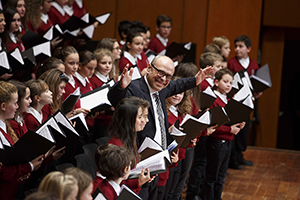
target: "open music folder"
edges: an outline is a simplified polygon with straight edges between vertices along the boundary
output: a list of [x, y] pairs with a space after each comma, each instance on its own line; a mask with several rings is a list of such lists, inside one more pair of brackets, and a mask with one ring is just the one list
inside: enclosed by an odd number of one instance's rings
[[200, 96], [200, 110], [204, 110], [208, 108], [210, 108], [210, 107], [214, 102], [217, 98], [217, 97], [214, 92], [213, 92], [211, 87], [207, 87], [204, 91], [201, 91]]
[[121, 191], [119, 195], [116, 199], [117, 200], [142, 200], [139, 196], [124, 184], [121, 187]]
[[269, 69], [269, 68], [268, 64], [266, 64], [260, 68], [256, 71], [255, 75], [250, 76], [250, 79], [253, 86], [253, 90], [256, 92], [261, 92], [271, 87], [272, 85]]
[[78, 87], [75, 91], [68, 96], [63, 102], [61, 107], [61, 111], [65, 114], [71, 111], [72, 111], [72, 110], [77, 102], [81, 96], [80, 91], [80, 87]]

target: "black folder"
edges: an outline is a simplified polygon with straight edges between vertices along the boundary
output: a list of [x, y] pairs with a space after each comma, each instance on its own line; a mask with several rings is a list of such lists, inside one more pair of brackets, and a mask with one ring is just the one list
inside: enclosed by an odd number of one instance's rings
[[[61, 39], [65, 38], [64, 37], [63, 33], [59, 25], [57, 24], [55, 25], [54, 25], [47, 30], [43, 33], [42, 37], [48, 41], [52, 41], [54, 39], [58, 37]], [[51, 36], [53, 37], [50, 37]]]
[[107, 199], [100, 189], [99, 188], [95, 188], [97, 189], [93, 192], [92, 196], [94, 200], [107, 200]]
[[[24, 62], [22, 56], [22, 55], [18, 47], [16, 48], [9, 53], [7, 55], [7, 59], [8, 57], [9, 64], [11, 68], [11, 73], [15, 73], [19, 71], [27, 69], [25, 68], [27, 67], [23, 65], [26, 63], [21, 63], [22, 61]], [[16, 59], [12, 54], [14, 54], [14, 53], [22, 58], [21, 60]]]
[[267, 64], [263, 66], [256, 71], [255, 75], [252, 75], [250, 78], [253, 88], [255, 92], [261, 92], [271, 87], [272, 85], [269, 69], [268, 64]]
[[81, 121], [86, 119], [84, 117], [82, 113], [82, 118], [79, 117], [79, 115], [77, 115], [73, 117], [70, 118], [70, 120], [74, 123], [75, 121], [75, 129], [77, 132], [78, 133], [82, 136], [86, 135], [89, 130], [88, 131], [88, 127], [86, 127], [87, 125], [85, 126], [83, 121]]
[[31, 48], [29, 49], [28, 49], [21, 53], [22, 56], [24, 61], [25, 65], [26, 66], [31, 68], [37, 65], [37, 62], [35, 57], [33, 53], [33, 49]]
[[77, 92], [79, 91], [75, 91], [81, 89], [78, 87], [77, 89], [66, 98], [63, 102], [61, 107], [61, 111], [65, 114], [71, 111], [72, 111], [73, 108], [77, 102], [80, 98], [81, 95], [75, 95], [74, 92]]
[[117, 200], [142, 200], [139, 196], [124, 184], [121, 187], [121, 191], [119, 195], [116, 199]]
[[11, 73], [11, 68], [9, 62], [7, 53], [5, 51], [1, 51], [0, 54], [0, 76], [6, 73]]
[[253, 110], [253, 109], [245, 105], [241, 102], [239, 102], [233, 99], [231, 99], [227, 104], [225, 107], [226, 112], [230, 119], [230, 120], [226, 125], [230, 126], [235, 124], [238, 123], [245, 121], [249, 116]]
[[47, 40], [40, 35], [31, 30], [28, 30], [21, 38], [22, 41], [25, 47], [25, 49], [28, 49], [34, 46], [38, 45], [47, 41]]
[[29, 162], [35, 158], [41, 155], [46, 153], [54, 144], [45, 138], [41, 136], [30, 130], [27, 133], [15, 143], [14, 148], [8, 155], [4, 161], [3, 160], [3, 164], [9, 166], [13, 165], [22, 164]]
[[176, 56], [185, 55], [188, 50], [184, 48], [184, 45], [173, 42], [166, 48], [166, 53], [164, 54], [172, 59], [176, 57]]
[[210, 92], [206, 92], [207, 90], [211, 90], [212, 95], [213, 93], [213, 92], [211, 88], [209, 87], [204, 91], [201, 91], [200, 96], [200, 110], [204, 110], [211, 107], [212, 103], [213, 104], [217, 97], [216, 96], [216, 95], [213, 96], [208, 93]]
[[230, 120], [226, 112], [224, 112], [224, 109], [220, 106], [216, 106], [218, 107], [215, 107], [209, 110], [211, 114], [211, 122], [210, 126], [214, 126], [214, 125], [218, 124], [218, 127], [225, 124], [230, 121]]
[[81, 19], [73, 15], [74, 16], [72, 16], [65, 22], [61, 25], [60, 26], [61, 30], [64, 32], [66, 30], [71, 31], [78, 30], [76, 29], [82, 28], [88, 25], [88, 24]]

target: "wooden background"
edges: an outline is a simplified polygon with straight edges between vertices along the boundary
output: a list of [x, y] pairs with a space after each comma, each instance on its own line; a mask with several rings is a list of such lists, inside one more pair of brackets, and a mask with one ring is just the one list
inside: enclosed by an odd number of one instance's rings
[[[273, 85], [272, 88], [265, 91], [258, 104], [261, 121], [257, 128], [256, 145], [264, 147], [277, 147], [277, 142], [278, 122], [280, 107], [281, 81], [282, 73], [282, 65], [284, 53], [284, 45], [286, 38], [286, 27], [300, 28], [300, 0], [289, 0], [288, 2], [280, 0], [222, 0], [153, 0], [149, 1], [141, 0], [111, 0], [107, 1], [101, 0], [85, 0], [88, 12], [95, 16], [109, 12], [113, 12], [111, 16], [105, 24], [97, 28], [93, 39], [98, 40], [104, 37], [108, 37], [120, 39], [118, 33], [117, 29], [119, 21], [126, 19], [142, 21], [146, 25], [150, 27], [151, 36], [155, 36], [156, 19], [157, 15], [162, 14], [169, 15], [173, 20], [172, 31], [169, 40], [177, 42], [192, 42], [197, 44], [196, 61], [197, 66], [203, 48], [208, 44], [214, 36], [225, 35], [231, 42], [231, 51], [230, 58], [234, 56], [234, 47], [233, 40], [239, 35], [245, 34], [251, 38], [252, 42], [252, 49], [249, 56], [253, 59], [257, 59], [261, 60], [261, 64], [269, 63]], [[299, 35], [295, 38], [300, 40]]]

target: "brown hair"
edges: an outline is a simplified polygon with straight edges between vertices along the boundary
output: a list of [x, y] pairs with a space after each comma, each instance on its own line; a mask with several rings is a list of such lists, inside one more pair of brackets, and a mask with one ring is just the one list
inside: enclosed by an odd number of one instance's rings
[[221, 62], [223, 61], [223, 57], [219, 54], [218, 54], [211, 52], [206, 52], [208, 53], [203, 53], [200, 58], [199, 62], [201, 70], [202, 69], [203, 69], [207, 66], [213, 66], [216, 61], [220, 61]]
[[49, 89], [49, 88], [46, 82], [40, 79], [36, 80], [30, 79], [32, 80], [27, 81], [26, 84], [27, 86], [30, 90], [30, 96], [32, 100], [31, 106], [33, 107], [37, 105], [37, 100], [36, 102], [35, 96], [39, 96], [48, 89]]
[[83, 50], [85, 51], [81, 51], [79, 54], [79, 61], [82, 67], [83, 66], [84, 66], [90, 62], [90, 61], [95, 60], [96, 60], [96, 59], [95, 55], [91, 52], [87, 50]]
[[156, 21], [157, 28], [158, 27], [160, 27], [161, 23], [166, 22], [170, 22], [170, 23], [172, 27], [172, 21], [171, 17], [167, 16], [168, 15], [160, 14], [162, 15], [158, 15]]
[[132, 164], [133, 156], [127, 149], [123, 147], [119, 147], [113, 144], [104, 144], [106, 145], [99, 146], [95, 154], [95, 161], [101, 174], [101, 175], [105, 176], [107, 180], [114, 180], [120, 178], [124, 176], [124, 168]]
[[215, 80], [216, 80], [220, 81], [224, 75], [228, 74], [233, 77], [233, 75], [232, 71], [227, 68], [223, 68], [225, 69], [218, 70], [215, 74]]
[[210, 45], [206, 45], [203, 51], [203, 53], [212, 52], [218, 54], [222, 55], [221, 54], [221, 50], [217, 45], [213, 44], [208, 44]]
[[36, 191], [38, 192], [35, 192], [26, 197], [25, 200], [58, 200], [55, 196], [54, 194], [46, 192], [40, 191]]
[[42, 13], [40, 9], [40, 8], [43, 4], [43, 0], [26, 0], [26, 9], [25, 16], [26, 14], [26, 19], [29, 20], [34, 29], [36, 30], [40, 27], [41, 21], [41, 17]]
[[228, 43], [230, 43], [230, 41], [224, 36], [218, 36], [213, 38], [211, 43], [217, 45], [220, 49], [225, 45]]
[[15, 119], [19, 114], [22, 118], [24, 116], [21, 116], [25, 114], [26, 113], [21, 113], [17, 112], [21, 109], [21, 100], [25, 97], [27, 86], [26, 87], [25, 83], [15, 80], [11, 80], [8, 82], [12, 84], [17, 88], [18, 96], [18, 100], [17, 105], [18, 103], [19, 107], [15, 115]]
[[63, 61], [64, 63], [66, 58], [66, 57], [70, 55], [70, 54], [77, 53], [78, 53], [76, 49], [72, 46], [63, 46], [65, 47], [60, 47], [56, 48], [55, 52], [54, 53], [53, 57], [55, 57]]
[[39, 77], [40, 76], [45, 72], [51, 69], [57, 68], [60, 64], [63, 64], [63, 61], [59, 59], [54, 57], [50, 57], [43, 61], [43, 63], [38, 67], [36, 75], [38, 79]]

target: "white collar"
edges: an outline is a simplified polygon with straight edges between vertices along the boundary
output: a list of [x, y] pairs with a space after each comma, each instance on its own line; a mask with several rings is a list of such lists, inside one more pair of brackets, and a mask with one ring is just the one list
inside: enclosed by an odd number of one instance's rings
[[214, 91], [214, 92], [226, 105], [228, 101], [227, 100], [227, 95], [222, 94], [219, 92], [215, 90]]
[[[2, 133], [0, 130], [0, 139], [3, 145], [8, 146], [10, 147], [11, 145], [10, 143]], [[6, 125], [4, 121], [0, 120], [0, 127], [6, 134], [7, 132], [7, 130]]]
[[17, 43], [17, 39], [15, 34], [9, 31], [9, 36], [13, 43]]
[[206, 80], [210, 85], [212, 88], [214, 85], [214, 79], [210, 78], [207, 78]]
[[83, 1], [81, 0], [75, 0], [75, 1], [79, 8], [82, 8], [83, 6]]
[[40, 124], [42, 124], [43, 116], [42, 112], [40, 113], [35, 109], [33, 107], [29, 107], [27, 113], [29, 113], [33, 115]]
[[133, 65], [137, 64], [136, 63], [136, 58], [132, 56], [129, 52], [125, 51], [123, 56], [128, 59], [131, 63]]
[[7, 132], [7, 127], [5, 122], [1, 120], [0, 121], [0, 127], [6, 134]]
[[53, 0], [52, 5], [53, 7], [57, 9], [57, 11], [59, 11], [62, 16], [65, 16], [65, 12], [63, 8], [64, 7], [62, 7], [57, 3], [54, 1]]
[[178, 117], [178, 110], [175, 106], [171, 105], [170, 104], [169, 111], [176, 117]]
[[15, 121], [21, 125], [22, 127], [23, 125], [23, 118], [19, 115], [18, 114], [15, 118]]
[[148, 87], [151, 97], [154, 92], [155, 94], [155, 92], [150, 86], [147, 80], [146, 76], [144, 76], [144, 78]]
[[161, 36], [158, 32], [156, 35], [156, 36], [165, 47], [166, 47], [168, 42], [168, 38], [165, 39], [162, 37]]
[[63, 8], [66, 13], [70, 16], [72, 16], [74, 12], [73, 7], [74, 6], [65, 5]]
[[70, 76], [66, 74], [64, 75], [69, 78], [68, 84], [69, 82], [74, 89], [75, 87], [75, 81], [72, 75]]
[[75, 77], [79, 80], [81, 84], [85, 87], [88, 81], [87, 77], [83, 77], [82, 75], [77, 72], [75, 72]]
[[108, 82], [109, 80], [109, 75], [106, 76], [102, 74], [98, 71], [96, 71], [95, 75], [104, 83]]
[[246, 69], [248, 68], [250, 61], [249, 57], [245, 58], [244, 60], [244, 58], [238, 59], [239, 63]]
[[48, 14], [46, 14], [42, 13], [41, 15], [41, 19], [46, 25], [49, 18]]
[[2, 44], [1, 46], [2, 42], [2, 38], [0, 38], [0, 52], [2, 49]]
[[98, 172], [96, 172], [96, 176], [97, 176], [103, 179], [105, 179], [107, 178]]
[[112, 186], [115, 191], [117, 195], [118, 196], [119, 196], [121, 189], [120, 185], [119, 185], [115, 182], [113, 180], [109, 180], [108, 183]]
[[119, 43], [123, 46], [126, 42], [122, 40], [121, 39]]

